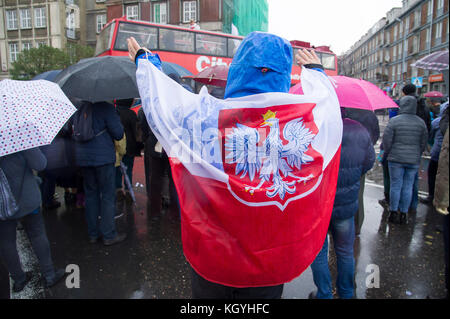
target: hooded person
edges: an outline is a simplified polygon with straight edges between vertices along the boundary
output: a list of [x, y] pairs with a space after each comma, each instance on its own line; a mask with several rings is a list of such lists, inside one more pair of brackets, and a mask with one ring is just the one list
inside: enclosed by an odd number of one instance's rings
[[182, 238], [184, 254], [192, 269], [192, 290], [194, 298], [281, 298], [284, 284], [299, 276], [313, 261], [324, 243], [331, 215], [337, 181], [342, 133], [342, 123], [339, 104], [334, 88], [321, 68], [320, 61], [315, 54], [303, 51], [299, 60], [313, 70], [303, 67], [301, 77], [305, 95], [289, 95], [292, 64], [292, 47], [287, 40], [268, 33], [252, 32], [242, 42], [230, 65], [224, 101], [211, 96], [204, 87], [197, 95], [180, 88], [160, 71], [161, 62], [159, 56], [141, 48], [133, 38], [128, 40], [130, 58], [134, 59], [137, 65], [136, 77], [145, 115], [150, 127], [168, 155], [180, 201]]
[[398, 224], [407, 224], [407, 214], [412, 200], [414, 180], [418, 170], [421, 158], [421, 155], [425, 148], [427, 142], [428, 136], [427, 128], [424, 121], [420, 117], [416, 115], [417, 104], [417, 100], [414, 96], [406, 95], [400, 101], [399, 112], [397, 116], [390, 119], [383, 136], [383, 148], [387, 158], [389, 170], [390, 182], [390, 189], [389, 204], [390, 214], [389, 221]]

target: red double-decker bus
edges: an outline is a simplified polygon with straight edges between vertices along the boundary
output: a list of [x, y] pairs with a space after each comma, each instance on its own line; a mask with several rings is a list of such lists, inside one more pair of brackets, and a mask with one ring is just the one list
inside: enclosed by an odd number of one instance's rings
[[[184, 67], [194, 75], [208, 67], [216, 65], [229, 65], [243, 37], [223, 33], [200, 30], [192, 30], [185, 28], [171, 25], [150, 23], [144, 21], [128, 20], [122, 17], [110, 21], [102, 30], [98, 36], [95, 56], [107, 55], [120, 56], [128, 55], [128, 51], [126, 39], [132, 36], [138, 41], [140, 45], [158, 53], [163, 61], [172, 62]], [[295, 40], [291, 42], [294, 52], [301, 48], [314, 48], [321, 59], [327, 75], [338, 75], [336, 55], [326, 47], [312, 47], [310, 43]], [[293, 85], [300, 80], [300, 67], [294, 64], [291, 77]]]

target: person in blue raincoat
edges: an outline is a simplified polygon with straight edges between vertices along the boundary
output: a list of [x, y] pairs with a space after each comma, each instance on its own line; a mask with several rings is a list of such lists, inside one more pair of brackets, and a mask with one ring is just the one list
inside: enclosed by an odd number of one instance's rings
[[[291, 84], [291, 72], [293, 60], [291, 44], [285, 39], [268, 33], [258, 32], [252, 32], [244, 39], [234, 57], [229, 69], [228, 78], [224, 98], [234, 98], [269, 92], [288, 92]], [[192, 270], [192, 288], [193, 298], [267, 298], [272, 299], [281, 298], [283, 290], [283, 284], [272, 286], [239, 288], [226, 286], [208, 281]], [[148, 50], [140, 47], [134, 38], [129, 38], [128, 45], [130, 58], [137, 63], [141, 59], [149, 59], [157, 68], [161, 69], [161, 61], [158, 55], [152, 53]], [[313, 51], [301, 50], [296, 57], [300, 65], [323, 72], [323, 68], [319, 59]]]

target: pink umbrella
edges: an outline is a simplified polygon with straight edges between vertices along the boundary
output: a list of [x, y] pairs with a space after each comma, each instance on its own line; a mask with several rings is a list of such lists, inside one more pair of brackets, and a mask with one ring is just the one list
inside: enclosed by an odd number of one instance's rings
[[[352, 78], [344, 76], [330, 76], [330, 78], [334, 84], [339, 102], [341, 107], [355, 108], [369, 110], [373, 111], [377, 109], [388, 108], [398, 108], [398, 105], [380, 89], [375, 85], [365, 80]], [[291, 88], [290, 93], [297, 94], [302, 94], [301, 82]]]
[[431, 91], [429, 92], [425, 94], [424, 93], [424, 97], [434, 97], [439, 98], [443, 97], [443, 94], [441, 92], [435, 91]]

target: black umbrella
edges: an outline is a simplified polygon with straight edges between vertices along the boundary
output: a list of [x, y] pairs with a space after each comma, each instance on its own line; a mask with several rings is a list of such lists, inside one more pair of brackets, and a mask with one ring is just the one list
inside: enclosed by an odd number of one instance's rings
[[118, 99], [139, 98], [139, 93], [136, 82], [136, 66], [128, 57], [105, 56], [83, 59], [65, 69], [58, 75], [54, 81], [58, 84], [66, 95], [95, 103], [96, 102]]

